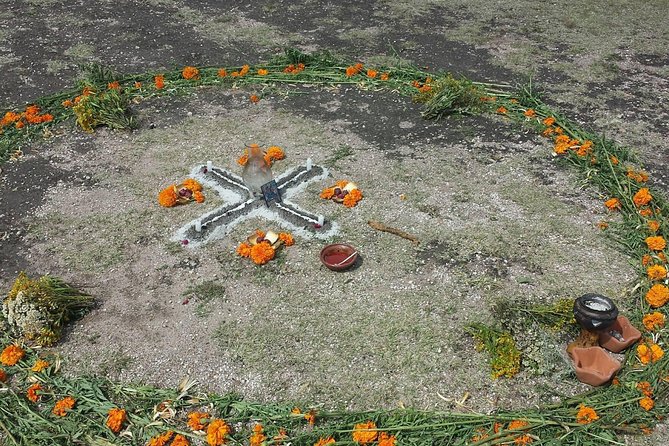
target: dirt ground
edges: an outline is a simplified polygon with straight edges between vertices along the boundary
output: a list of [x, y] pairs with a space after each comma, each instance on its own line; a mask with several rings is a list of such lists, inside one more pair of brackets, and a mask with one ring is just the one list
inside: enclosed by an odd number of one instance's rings
[[[624, 310], [626, 291], [635, 274], [629, 263], [595, 226], [606, 217], [599, 194], [555, 162], [545, 141], [498, 119], [456, 117], [432, 123], [421, 119], [419, 106], [402, 97], [340, 88], [271, 96], [253, 105], [244, 91], [202, 90], [191, 96], [148, 101], [134, 107], [142, 126], [132, 133], [101, 130], [90, 136], [65, 125], [53, 139], [23, 148], [25, 157], [2, 166], [0, 205], [0, 289], [6, 290], [21, 269], [34, 276], [49, 273], [79, 284], [98, 299], [98, 307], [72, 328], [58, 348], [65, 358], [67, 373], [98, 373], [115, 379], [171, 386], [188, 374], [217, 392], [236, 391], [255, 401], [302, 400], [330, 407], [394, 407], [400, 404], [431, 409], [453, 408], [449, 401], [470, 393], [469, 405], [478, 410], [539, 404], [586, 390], [573, 376], [563, 353], [567, 338], [532, 326], [521, 343], [527, 355], [524, 371], [513, 380], [490, 380], [485, 358], [462, 329], [470, 321], [492, 322], [497, 302], [549, 302], [594, 291], [612, 296]], [[545, 91], [545, 100], [594, 130], [638, 150], [657, 188], [668, 191], [669, 32], [663, 19], [669, 11], [666, 2], [558, 2], [550, 8], [535, 2], [423, 1], [315, 2], [275, 1], [241, 2], [127, 1], [99, 2], [35, 0], [14, 3], [0, 11], [0, 110], [29, 103], [34, 98], [71, 86], [79, 74], [78, 64], [95, 61], [127, 73], [194, 65], [229, 65], [266, 60], [286, 46], [331, 51], [372, 64], [403, 61], [484, 81], [523, 82], [529, 78]], [[227, 237], [193, 250], [169, 241], [178, 227], [223, 203], [206, 189], [207, 202], [169, 209], [157, 206], [158, 190], [187, 176], [192, 167], [208, 160], [239, 173], [235, 160], [247, 142], [282, 146], [288, 158], [275, 164], [275, 174], [305, 162], [307, 157], [331, 169], [330, 183], [346, 177], [360, 184], [366, 198], [351, 210], [320, 199], [318, 194], [329, 182], [311, 184], [294, 200], [302, 207], [337, 221], [342, 229], [333, 239], [358, 246], [363, 260], [353, 271], [337, 274], [324, 269], [317, 260], [322, 241], [299, 238], [271, 264], [258, 268], [233, 253], [236, 245], [255, 229], [278, 228], [275, 223], [255, 219], [241, 224]], [[412, 232], [421, 240], [420, 247], [367, 226], [369, 218]], [[648, 438], [629, 440], [635, 444], [659, 444], [668, 437], [664, 427]]]

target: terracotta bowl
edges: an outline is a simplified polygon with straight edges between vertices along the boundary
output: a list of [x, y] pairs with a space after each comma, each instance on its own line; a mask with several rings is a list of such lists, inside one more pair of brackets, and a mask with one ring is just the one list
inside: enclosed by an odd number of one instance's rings
[[[618, 316], [615, 322], [609, 327], [599, 334], [599, 341], [600, 345], [611, 352], [618, 353], [635, 343], [641, 338], [641, 332], [630, 323], [629, 319], [624, 316]], [[619, 333], [622, 339], [618, 339], [610, 334], [613, 329], [618, 333]]]
[[573, 362], [576, 376], [582, 382], [594, 386], [600, 386], [611, 380], [621, 367], [621, 363], [611, 357], [605, 350], [600, 347], [590, 347], [586, 348], [575, 348], [569, 353]]
[[342, 271], [351, 267], [356, 261], [358, 257], [358, 254], [353, 246], [341, 243], [331, 244], [326, 246], [321, 250], [320, 255], [321, 262], [329, 269], [335, 271]]

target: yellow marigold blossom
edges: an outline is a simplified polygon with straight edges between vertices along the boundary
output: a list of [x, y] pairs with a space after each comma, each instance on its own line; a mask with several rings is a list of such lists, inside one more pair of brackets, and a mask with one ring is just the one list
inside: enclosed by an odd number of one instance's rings
[[532, 118], [531, 117], [536, 117], [536, 114], [535, 110], [530, 108], [531, 109], [527, 109], [524, 113], [524, 116]]
[[177, 434], [172, 441], [170, 445], [171, 446], [190, 446], [190, 442], [189, 441], [184, 435], [178, 434]]
[[503, 106], [501, 106], [497, 108], [496, 112], [500, 114], [505, 114], [509, 111]]
[[174, 207], [177, 203], [177, 197], [176, 186], [173, 184], [162, 190], [159, 194], [158, 199], [159, 204], [164, 207]]
[[641, 363], [644, 364], [654, 363], [660, 359], [664, 356], [664, 352], [660, 346], [651, 341], [647, 341], [649, 342], [642, 343], [637, 346], [637, 354]]
[[633, 201], [637, 207], [643, 206], [648, 204], [652, 199], [652, 195], [650, 193], [648, 188], [640, 188], [638, 192], [633, 196]]
[[330, 444], [334, 444], [336, 443], [333, 437], [322, 438], [322, 437], [313, 445], [316, 446], [325, 446]]
[[646, 294], [645, 298], [647, 302], [651, 307], [656, 308], [660, 307], [666, 304], [669, 299], [669, 289], [665, 285], [659, 284], [654, 284], [649, 290]]
[[666, 245], [666, 243], [665, 239], [661, 236], [653, 236], [645, 238], [645, 241], [649, 249], [656, 251], [660, 251], [664, 249]]
[[209, 414], [205, 412], [193, 412], [188, 414], [188, 418], [187, 425], [194, 431], [202, 430], [206, 428], [208, 419], [211, 418]]
[[68, 411], [72, 410], [76, 402], [73, 397], [68, 396], [56, 402], [54, 408], [52, 409], [52, 413], [57, 416], [63, 417], [67, 415]]
[[40, 372], [47, 368], [50, 364], [46, 361], [41, 359], [37, 359], [35, 363], [31, 369], [34, 372]]
[[648, 314], [644, 315], [643, 320], [643, 324], [646, 329], [650, 331], [656, 330], [664, 327], [666, 322], [666, 318], [664, 314], [659, 312], [655, 312]]
[[649, 208], [643, 208], [639, 210], [639, 214], [644, 217], [649, 218], [653, 216], [653, 210]]
[[269, 71], [266, 69], [258, 69], [257, 74], [260, 76], [264, 76], [268, 75]]
[[258, 265], [262, 265], [265, 264], [274, 258], [275, 254], [275, 250], [268, 242], [264, 241], [255, 245], [250, 248], [250, 257], [253, 262]]
[[279, 234], [279, 238], [283, 243], [286, 246], [290, 246], [294, 245], [294, 240], [293, 236], [289, 233], [285, 233], [283, 232]]
[[541, 122], [546, 126], [549, 127], [553, 125], [556, 121], [554, 117], [551, 116], [546, 118]]
[[106, 422], [106, 426], [115, 433], [119, 433], [121, 431], [123, 423], [127, 420], [127, 412], [123, 409], [117, 408], [113, 408], [108, 411], [108, 416]]
[[637, 382], [636, 388], [641, 391], [644, 395], [648, 397], [652, 397], [653, 396], [653, 392], [651, 384], [647, 381], [643, 381], [638, 383]]
[[653, 399], [647, 396], [639, 400], [639, 404], [644, 410], [649, 411], [654, 408], [654, 403]]
[[374, 442], [377, 438], [378, 432], [376, 429], [376, 424], [371, 421], [366, 421], [368, 422], [356, 424], [354, 427], [354, 430], [352, 434], [353, 441], [362, 445]]
[[358, 189], [353, 189], [345, 196], [343, 202], [344, 206], [351, 208], [352, 207], [356, 206], [359, 201], [363, 198], [362, 192]]
[[5, 366], [13, 366], [17, 364], [25, 355], [25, 351], [17, 345], [13, 344], [6, 347], [0, 354], [0, 363]]
[[577, 413], [576, 417], [576, 421], [580, 424], [588, 424], [599, 419], [599, 417], [594, 409], [583, 404], [581, 404]]
[[5, 371], [1, 368], [0, 369], [0, 382], [6, 382], [8, 378], [8, 377]]
[[210, 423], [207, 429], [207, 434], [206, 439], [208, 446], [219, 446], [223, 445], [226, 441], [228, 436], [231, 432], [231, 428], [224, 420], [220, 419], [213, 419]]
[[30, 386], [27, 390], [26, 395], [27, 399], [35, 403], [41, 398], [40, 392], [43, 390], [40, 384], [39, 383], [35, 383]]
[[191, 66], [187, 66], [183, 68], [182, 73], [182, 77], [187, 80], [190, 80], [199, 78], [199, 70], [195, 67]]
[[147, 446], [166, 446], [172, 438], [174, 436], [174, 432], [172, 431], [168, 431], [161, 434], [160, 434], [151, 438]]
[[550, 137], [554, 132], [554, 130], [552, 127], [548, 127], [542, 131], [542, 136], [546, 137]]
[[665, 267], [661, 265], [653, 265], [647, 268], [647, 275], [650, 280], [661, 280], [666, 279], [667, 275], [667, 271]]
[[378, 446], [395, 446], [396, 441], [396, 437], [389, 434], [385, 432], [381, 432], [379, 435], [378, 440]]
[[616, 198], [612, 198], [604, 202], [605, 206], [610, 210], [617, 210], [621, 208], [621, 204], [619, 200]]
[[263, 430], [263, 426], [258, 422], [253, 429], [253, 433], [250, 438], [250, 446], [260, 446], [267, 438]]

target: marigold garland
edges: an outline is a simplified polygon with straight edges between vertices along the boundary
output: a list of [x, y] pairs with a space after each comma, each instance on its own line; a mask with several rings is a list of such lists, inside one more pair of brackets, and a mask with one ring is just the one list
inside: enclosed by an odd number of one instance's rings
[[127, 415], [126, 410], [118, 408], [113, 408], [108, 411], [108, 416], [105, 424], [111, 430], [115, 433], [119, 433], [122, 429], [122, 425], [127, 421]]
[[644, 315], [642, 322], [644, 326], [648, 331], [652, 331], [660, 329], [664, 327], [666, 322], [666, 317], [663, 313], [657, 312]]
[[24, 356], [25, 352], [22, 348], [15, 344], [11, 344], [4, 349], [0, 355], [0, 363], [5, 366], [13, 366], [17, 364]]
[[367, 421], [367, 422], [355, 424], [354, 429], [352, 436], [353, 441], [357, 443], [362, 445], [374, 442], [377, 438], [378, 432], [376, 429], [376, 424], [372, 421]]
[[580, 424], [588, 424], [596, 421], [599, 417], [594, 409], [583, 404], [581, 404], [577, 413], [576, 417], [576, 421]]
[[54, 408], [52, 409], [52, 413], [57, 416], [63, 417], [67, 415], [68, 411], [72, 410], [76, 402], [76, 400], [72, 397], [68, 396], [56, 402]]
[[646, 294], [645, 298], [647, 302], [651, 307], [656, 308], [664, 306], [669, 300], [669, 288], [661, 284], [657, 284], [652, 286]]

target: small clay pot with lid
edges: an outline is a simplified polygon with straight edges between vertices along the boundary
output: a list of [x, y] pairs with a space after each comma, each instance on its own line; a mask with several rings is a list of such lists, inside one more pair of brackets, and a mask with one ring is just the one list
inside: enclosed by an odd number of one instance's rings
[[576, 320], [582, 328], [591, 331], [599, 331], [609, 327], [615, 322], [618, 315], [618, 309], [613, 301], [607, 297], [602, 295], [592, 293], [588, 293], [576, 299], [574, 303], [574, 315]]

